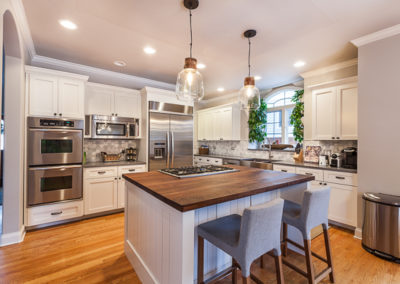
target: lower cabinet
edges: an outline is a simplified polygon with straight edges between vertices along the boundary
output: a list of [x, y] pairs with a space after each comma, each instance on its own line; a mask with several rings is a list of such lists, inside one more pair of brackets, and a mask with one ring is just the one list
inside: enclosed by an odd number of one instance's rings
[[194, 156], [193, 162], [194, 164], [194, 166], [198, 166], [213, 165], [223, 165], [223, 159], [219, 158], [213, 158], [205, 156]]
[[93, 168], [89, 168], [85, 169], [84, 176], [84, 213], [85, 215], [103, 212], [117, 209], [125, 207], [125, 181], [122, 177], [123, 174], [139, 172], [145, 172], [145, 165], [131, 165], [133, 166], [128, 166]]
[[29, 207], [26, 212], [26, 226], [33, 226], [42, 224], [55, 222], [79, 217], [83, 216], [83, 200], [77, 200], [79, 201], [61, 202], [61, 203], [45, 205], [41, 206]]

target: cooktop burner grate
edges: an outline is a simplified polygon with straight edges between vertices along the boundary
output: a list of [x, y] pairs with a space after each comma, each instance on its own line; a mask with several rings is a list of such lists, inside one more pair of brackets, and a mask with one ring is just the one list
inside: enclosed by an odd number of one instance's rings
[[196, 177], [209, 175], [220, 174], [240, 171], [238, 170], [233, 168], [221, 166], [213, 165], [207, 165], [203, 166], [193, 166], [187, 167], [173, 168], [169, 168], [158, 170], [162, 173], [170, 175], [176, 177], [181, 178]]

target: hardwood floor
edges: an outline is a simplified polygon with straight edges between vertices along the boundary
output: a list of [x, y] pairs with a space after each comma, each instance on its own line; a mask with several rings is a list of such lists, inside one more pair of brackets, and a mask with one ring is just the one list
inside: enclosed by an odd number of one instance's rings
[[[0, 283], [130, 283], [135, 284], [140, 282], [136, 274], [130, 265], [123, 252], [123, 213], [91, 219], [83, 221], [27, 233], [23, 243], [0, 248]], [[400, 283], [400, 265], [377, 258], [363, 250], [359, 240], [354, 239], [350, 233], [332, 227], [329, 231], [331, 239], [334, 269], [335, 269], [336, 283], [360, 283], [364, 284], [371, 283], [381, 284], [385, 283]], [[276, 283], [275, 267], [273, 258], [265, 255], [264, 259], [265, 269], [260, 269], [257, 263], [253, 264], [252, 271], [266, 283]], [[285, 282], [290, 284], [307, 283], [305, 278], [284, 266], [284, 274]], [[324, 242], [321, 235], [312, 242], [312, 250], [324, 256]], [[305, 263], [302, 256], [289, 252], [287, 259], [305, 269]], [[313, 262], [317, 273], [325, 267], [323, 263], [313, 257]], [[218, 282], [220, 284], [232, 283], [229, 279], [225, 279]], [[328, 277], [321, 283], [330, 283]]]

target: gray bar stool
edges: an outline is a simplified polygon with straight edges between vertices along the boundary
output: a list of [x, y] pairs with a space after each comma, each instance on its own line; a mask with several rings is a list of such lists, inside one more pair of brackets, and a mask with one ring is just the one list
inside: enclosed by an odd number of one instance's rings
[[[302, 275], [308, 279], [308, 282], [314, 284], [319, 282], [329, 274], [330, 280], [333, 284], [334, 278], [331, 253], [328, 229], [328, 213], [330, 194], [330, 187], [323, 187], [325, 188], [314, 189], [305, 191], [304, 194], [302, 205], [297, 204], [287, 200], [284, 201], [283, 218], [283, 255], [287, 256], [287, 243], [289, 243], [300, 249], [305, 250], [307, 273], [289, 262], [285, 259], [282, 260], [284, 264]], [[326, 253], [327, 259], [311, 251], [311, 230], [315, 227], [321, 225], [322, 223], [324, 236]], [[303, 236], [304, 247], [301, 246], [287, 237], [287, 226], [288, 224], [300, 230]], [[315, 275], [312, 263], [312, 256], [313, 256], [327, 263], [328, 267], [319, 274], [315, 276]]]
[[[276, 269], [278, 283], [284, 283], [283, 277], [281, 257], [280, 238], [281, 222], [284, 203], [282, 199], [278, 199], [261, 205], [251, 207], [244, 210], [243, 216], [235, 214], [216, 219], [202, 224], [198, 226], [198, 266], [197, 283], [209, 283], [229, 274], [232, 273], [232, 284], [237, 282], [236, 268], [241, 268], [243, 283], [249, 283], [250, 277], [258, 283], [262, 283], [260, 280], [250, 273], [250, 267], [254, 260], [272, 250], [274, 254]], [[231, 267], [204, 281], [204, 238], [208, 241], [228, 254], [233, 258]]]

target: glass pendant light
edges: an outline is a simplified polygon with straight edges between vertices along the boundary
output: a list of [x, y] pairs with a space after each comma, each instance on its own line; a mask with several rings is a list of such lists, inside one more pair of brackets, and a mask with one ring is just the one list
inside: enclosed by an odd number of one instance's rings
[[204, 89], [202, 76], [197, 69], [197, 60], [192, 57], [192, 10], [196, 9], [199, 4], [199, 0], [184, 0], [184, 6], [189, 10], [190, 22], [190, 57], [186, 58], [185, 59], [184, 69], [178, 74], [176, 86], [176, 92], [178, 100], [189, 101], [200, 101], [204, 96]]
[[257, 109], [260, 105], [260, 94], [259, 90], [255, 85], [255, 80], [253, 76], [251, 76], [251, 66], [250, 62], [251, 52], [251, 43], [250, 39], [256, 35], [256, 30], [248, 30], [244, 32], [244, 37], [248, 39], [249, 48], [248, 55], [248, 77], [246, 77], [244, 81], [244, 85], [239, 93], [239, 99], [241, 103], [242, 109], [246, 110], [253, 109]]

